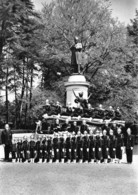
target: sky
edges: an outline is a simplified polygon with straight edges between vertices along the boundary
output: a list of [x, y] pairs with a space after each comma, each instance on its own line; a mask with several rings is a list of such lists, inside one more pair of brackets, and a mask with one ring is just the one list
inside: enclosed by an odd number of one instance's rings
[[[112, 5], [111, 7], [112, 11], [113, 18], [114, 17], [119, 19], [119, 21], [123, 22], [127, 25], [129, 22], [130, 24], [130, 19], [133, 19], [135, 17], [135, 13], [136, 7], [138, 10], [138, 0], [110, 0]], [[40, 10], [41, 10], [42, 6], [42, 5], [44, 2], [48, 3], [52, 0], [32, 0], [33, 3], [34, 1], [35, 9]]]

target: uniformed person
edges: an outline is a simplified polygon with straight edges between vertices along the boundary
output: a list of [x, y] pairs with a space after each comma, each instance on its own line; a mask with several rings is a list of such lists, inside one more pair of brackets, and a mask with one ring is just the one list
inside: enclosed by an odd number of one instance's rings
[[77, 136], [77, 141], [76, 139], [77, 143], [77, 161], [80, 163], [84, 162], [83, 161], [83, 141], [82, 136], [80, 131], [78, 131], [76, 138]]
[[110, 139], [109, 144], [109, 154], [111, 162], [111, 163], [115, 163], [116, 149], [116, 136], [114, 135], [114, 131], [111, 129], [110, 128], [109, 135], [109, 141]]
[[61, 131], [66, 132], [66, 131], [70, 131], [71, 125], [69, 123], [69, 119], [66, 119], [64, 124], [62, 125], [61, 130]]
[[107, 131], [107, 135], [109, 135], [110, 128], [109, 123], [108, 121], [105, 121], [105, 123], [102, 127], [102, 131], [105, 130]]
[[57, 100], [56, 104], [54, 114], [59, 115], [61, 114], [61, 106], [59, 102]]
[[115, 116], [115, 112], [112, 106], [109, 106], [109, 110], [108, 108], [105, 112], [105, 119], [109, 120], [113, 120]]
[[83, 119], [82, 124], [80, 128], [81, 134], [84, 134], [85, 130], [88, 134], [89, 130], [87, 123], [86, 125], [86, 120], [84, 120]]
[[71, 150], [72, 162], [75, 163], [76, 163], [77, 157], [77, 145], [76, 134], [73, 130], [71, 141], [71, 146], [72, 146]]
[[42, 162], [46, 163], [47, 161], [48, 154], [47, 153], [47, 140], [45, 135], [44, 134], [42, 141], [42, 146], [41, 144], [42, 150]]
[[74, 121], [72, 125], [71, 124], [70, 132], [74, 132], [76, 135], [79, 130], [79, 127], [77, 125], [77, 121]]
[[77, 107], [74, 108], [73, 116], [78, 117], [78, 116], [82, 117], [83, 115], [83, 109], [79, 101], [77, 104]]
[[124, 143], [124, 137], [121, 131], [121, 129], [119, 126], [117, 130], [116, 141], [116, 154], [117, 162], [120, 163], [121, 162], [123, 149]]
[[23, 146], [22, 142], [23, 142], [21, 138], [20, 137], [17, 141], [17, 162], [22, 162], [23, 158]]
[[65, 155], [66, 154], [65, 147], [65, 143], [64, 134], [61, 134], [59, 138], [59, 158], [61, 163], [64, 163]]
[[84, 111], [83, 117], [88, 117], [88, 118], [92, 117], [93, 119], [94, 115], [94, 107], [93, 109], [90, 103], [88, 103], [88, 107], [86, 109], [85, 107], [83, 111]]
[[17, 141], [18, 140], [14, 139], [12, 141], [12, 162], [15, 163], [17, 159]]
[[29, 161], [30, 157], [30, 153], [29, 148], [30, 150], [28, 138], [25, 136], [24, 135], [22, 144], [23, 152], [23, 162], [26, 163]]
[[35, 145], [36, 143], [33, 135], [31, 135], [30, 138], [29, 146], [30, 154], [30, 162], [33, 163], [34, 163], [35, 151]]
[[12, 133], [10, 129], [9, 124], [7, 124], [6, 123], [5, 128], [2, 132], [1, 137], [2, 143], [4, 146], [5, 157], [5, 161], [9, 161], [9, 155], [11, 151], [12, 147]]
[[34, 161], [40, 163], [42, 162], [42, 152], [41, 143], [42, 139], [41, 136], [38, 136], [37, 141], [36, 139], [35, 150], [36, 151], [35, 154]]
[[117, 107], [117, 109], [115, 111], [115, 115], [114, 120], [121, 120], [122, 116], [122, 114], [119, 107]]
[[47, 148], [48, 158], [48, 162], [51, 163], [53, 162], [54, 155], [53, 148], [53, 140], [51, 136], [48, 136], [47, 141]]
[[89, 137], [87, 131], [84, 131], [83, 142], [83, 162], [88, 163], [89, 159], [89, 145], [90, 147]]
[[114, 123], [112, 123], [110, 128], [112, 129], [115, 136], [117, 135], [117, 125], [115, 121], [112, 122]]
[[89, 139], [89, 161], [90, 163], [94, 163], [95, 157], [95, 152], [96, 142], [95, 137], [92, 130], [90, 130]]
[[70, 102], [68, 102], [68, 104], [66, 108], [66, 113], [63, 115], [72, 116], [73, 116], [73, 110], [72, 106]]
[[133, 160], [133, 153], [134, 141], [134, 137], [131, 133], [131, 129], [129, 127], [127, 130], [127, 135], [125, 139], [126, 154], [127, 162], [127, 163], [131, 164]]
[[107, 135], [107, 131], [105, 130], [103, 130], [102, 141], [102, 156], [105, 164], [106, 163], [107, 163], [109, 152], [109, 137]]
[[102, 144], [103, 146], [102, 141], [100, 134], [100, 131], [98, 130], [96, 131], [95, 144], [95, 152], [96, 162], [99, 163], [101, 162], [102, 158]]
[[54, 158], [54, 162], [59, 163], [59, 141], [58, 134], [54, 133], [53, 142]]
[[101, 104], [97, 107], [99, 108], [95, 108], [94, 111], [93, 117], [96, 118], [100, 119], [104, 119], [105, 115], [105, 109], [104, 109], [102, 104]]
[[53, 124], [52, 128], [53, 132], [56, 132], [57, 133], [61, 131], [60, 122], [59, 124], [59, 119], [56, 119], [55, 124]]
[[69, 163], [71, 162], [71, 153], [72, 145], [71, 138], [71, 134], [69, 133], [67, 134], [66, 143], [66, 156], [67, 160], [66, 158], [68, 164]]
[[45, 109], [45, 113], [48, 115], [52, 114], [51, 113], [51, 106], [48, 99], [46, 99]]

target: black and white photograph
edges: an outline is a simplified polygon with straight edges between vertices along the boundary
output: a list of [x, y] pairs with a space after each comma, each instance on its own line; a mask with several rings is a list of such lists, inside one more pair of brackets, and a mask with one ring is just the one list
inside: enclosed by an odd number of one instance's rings
[[138, 0], [0, 0], [0, 195], [138, 195]]

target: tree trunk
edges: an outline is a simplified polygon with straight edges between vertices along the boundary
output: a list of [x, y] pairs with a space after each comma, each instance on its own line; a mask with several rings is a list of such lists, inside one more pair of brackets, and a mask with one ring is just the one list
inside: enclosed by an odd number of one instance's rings
[[25, 60], [23, 63], [24, 64], [23, 68], [23, 72], [22, 85], [22, 89], [20, 98], [19, 109], [19, 129], [21, 126], [21, 122], [22, 112], [23, 104], [23, 100], [25, 89], [25, 66], [24, 68], [25, 64]]
[[17, 111], [18, 104], [17, 99], [17, 92], [16, 79], [16, 70], [14, 70], [14, 79], [15, 93], [15, 130], [17, 127], [17, 120], [18, 116]]
[[31, 74], [30, 87], [30, 91], [29, 104], [29, 108], [30, 110], [32, 106], [31, 102], [32, 100], [32, 96], [33, 82], [33, 66], [31, 69]]
[[9, 71], [7, 66], [6, 71], [6, 87], [5, 85], [6, 89], [5, 87], [6, 99], [6, 123], [10, 122], [9, 121], [9, 109], [8, 96], [8, 77]]
[[28, 121], [27, 119], [28, 115], [27, 117], [28, 107], [28, 90], [29, 86], [28, 85], [29, 79], [28, 66], [28, 58], [27, 61], [27, 65], [26, 72], [27, 70], [26, 75], [26, 97], [25, 110], [25, 128], [27, 128], [27, 125]]

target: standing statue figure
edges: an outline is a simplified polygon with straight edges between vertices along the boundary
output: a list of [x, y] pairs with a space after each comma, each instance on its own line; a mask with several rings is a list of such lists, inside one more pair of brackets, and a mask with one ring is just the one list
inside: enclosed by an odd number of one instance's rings
[[72, 45], [70, 49], [72, 53], [71, 60], [71, 65], [74, 66], [74, 73], [79, 73], [79, 75], [81, 71], [80, 71], [82, 60], [82, 43], [79, 42], [79, 38], [77, 37], [75, 37], [74, 40], [75, 43]]

